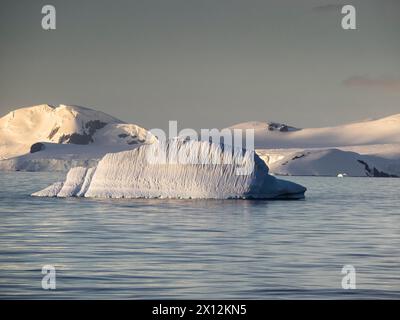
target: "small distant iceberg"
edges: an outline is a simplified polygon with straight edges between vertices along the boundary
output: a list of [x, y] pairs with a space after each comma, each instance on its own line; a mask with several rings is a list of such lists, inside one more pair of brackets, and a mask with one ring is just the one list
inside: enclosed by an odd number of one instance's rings
[[345, 173], [338, 173], [337, 176], [338, 178], [342, 178], [347, 177], [347, 174]]
[[144, 145], [132, 150], [106, 154], [95, 167], [88, 168], [82, 167], [72, 168], [68, 173], [65, 181], [56, 183], [42, 190], [32, 194], [32, 196], [51, 197], [80, 197], [103, 198], [167, 198], [202, 199], [302, 199], [306, 190], [304, 186], [288, 181], [282, 180], [268, 174], [268, 167], [253, 151], [238, 149], [206, 141], [200, 141], [173, 139], [164, 143], [158, 142], [148, 145]]

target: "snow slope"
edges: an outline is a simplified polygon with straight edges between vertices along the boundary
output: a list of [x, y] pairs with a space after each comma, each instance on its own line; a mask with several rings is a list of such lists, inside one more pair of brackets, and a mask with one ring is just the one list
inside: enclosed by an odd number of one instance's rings
[[297, 129], [286, 125], [280, 124], [281, 127], [294, 128], [287, 130], [271, 130], [271, 125], [276, 123], [260, 122], [252, 122], [240, 123], [229, 128], [232, 129], [255, 129], [255, 149], [261, 149], [294, 148], [317, 148], [336, 147], [385, 144], [400, 144], [400, 114], [396, 114], [391, 116], [375, 120], [371, 120], [330, 127]]
[[61, 105], [56, 107], [45, 104], [14, 110], [0, 119], [0, 166], [0, 170], [64, 170], [79, 164], [85, 165], [96, 162], [106, 153], [132, 149], [143, 143], [150, 143], [155, 140], [145, 129], [133, 124], [127, 124], [105, 113], [82, 107]]
[[248, 122], [235, 125], [230, 129], [255, 129], [255, 146], [257, 154], [264, 160], [273, 174], [292, 175], [314, 175], [335, 176], [341, 173], [345, 173], [349, 176], [400, 176], [400, 114], [379, 119], [353, 123], [333, 127], [300, 129], [282, 124], [262, 122]]
[[279, 175], [296, 175], [319, 176], [336, 176], [344, 173], [348, 176], [355, 176], [360, 177], [364, 176], [371, 177], [400, 177], [400, 162], [373, 156], [363, 156], [358, 153], [336, 149], [320, 149], [308, 150], [304, 150], [289, 154], [285, 156], [281, 159], [270, 164], [271, 171]]
[[[207, 141], [187, 141], [180, 139], [174, 139], [165, 143], [155, 143], [141, 146], [133, 150], [108, 154], [103, 157], [95, 168], [76, 167], [70, 170], [64, 183], [59, 182], [43, 190], [32, 194], [36, 196], [78, 196], [108, 198], [209, 198], [218, 199], [237, 198], [298, 199], [304, 197], [305, 188], [295, 183], [278, 179], [268, 174], [268, 168], [265, 164], [255, 153], [239, 149], [230, 150], [218, 144], [214, 144]], [[244, 174], [239, 174], [240, 170], [249, 166], [253, 169]]]

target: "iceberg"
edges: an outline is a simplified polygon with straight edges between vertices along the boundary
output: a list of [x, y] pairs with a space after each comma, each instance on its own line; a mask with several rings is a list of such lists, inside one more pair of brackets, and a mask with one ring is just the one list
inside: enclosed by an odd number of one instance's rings
[[58, 192], [57, 197], [69, 197], [74, 196], [79, 194], [86, 176], [87, 171], [88, 169], [84, 167], [74, 167], [68, 172], [65, 183], [63, 185], [60, 191]]
[[41, 191], [32, 194], [33, 196], [111, 198], [169, 198], [194, 199], [303, 199], [306, 188], [298, 184], [276, 178], [268, 173], [268, 167], [254, 151], [231, 147], [206, 141], [198, 141], [178, 139], [173, 139], [166, 142], [158, 142], [148, 145], [144, 145], [132, 150], [106, 154], [94, 168], [78, 167], [73, 168], [68, 172], [65, 183], [59, 182]]
[[56, 197], [62, 188], [63, 186], [63, 182], [55, 182], [55, 183], [38, 192], [31, 194], [31, 196], [50, 197]]

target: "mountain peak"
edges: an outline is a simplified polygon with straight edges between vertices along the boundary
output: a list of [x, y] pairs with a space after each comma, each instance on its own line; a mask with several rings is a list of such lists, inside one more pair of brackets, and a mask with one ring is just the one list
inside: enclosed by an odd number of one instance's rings
[[57, 107], [47, 104], [42, 104], [33, 106], [21, 108], [13, 111], [0, 119], [0, 158], [6, 158], [13, 157], [27, 153], [31, 150], [31, 146], [37, 143], [70, 144], [85, 144], [124, 146], [131, 149], [135, 144], [145, 143], [148, 130], [133, 124], [127, 124], [103, 112], [84, 107], [78, 106], [61, 104]]

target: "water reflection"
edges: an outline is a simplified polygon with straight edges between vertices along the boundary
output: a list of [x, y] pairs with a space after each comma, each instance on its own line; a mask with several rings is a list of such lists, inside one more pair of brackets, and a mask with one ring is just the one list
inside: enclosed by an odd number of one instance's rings
[[[26, 195], [40, 189], [59, 178], [52, 173], [2, 173], [0, 180], [0, 297], [56, 298], [310, 298], [399, 297], [400, 277], [398, 266], [400, 251], [400, 224], [399, 201], [393, 191], [400, 188], [400, 179], [334, 178], [290, 178], [308, 187], [307, 199], [300, 201], [181, 200], [78, 199], [32, 198]], [[50, 292], [41, 289], [41, 266], [51, 264], [57, 268], [57, 291]], [[346, 264], [353, 264], [357, 271], [357, 290], [351, 292], [341, 289], [341, 268]]]

